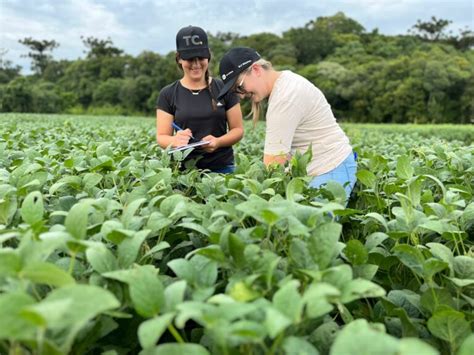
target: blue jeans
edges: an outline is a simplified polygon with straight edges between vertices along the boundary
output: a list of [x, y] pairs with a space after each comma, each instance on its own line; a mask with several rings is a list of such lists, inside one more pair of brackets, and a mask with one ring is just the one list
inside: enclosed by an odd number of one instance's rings
[[233, 173], [235, 170], [235, 166], [232, 164], [224, 167], [212, 169], [210, 169], [212, 172], [226, 174]]
[[314, 177], [308, 185], [313, 188], [318, 188], [325, 184], [331, 180], [337, 182], [342, 185], [345, 189], [346, 193], [346, 205], [352, 190], [353, 189], [357, 179], [356, 180], [357, 164], [355, 159], [355, 155], [352, 151], [347, 158], [340, 164], [334, 169], [328, 172], [318, 176]]

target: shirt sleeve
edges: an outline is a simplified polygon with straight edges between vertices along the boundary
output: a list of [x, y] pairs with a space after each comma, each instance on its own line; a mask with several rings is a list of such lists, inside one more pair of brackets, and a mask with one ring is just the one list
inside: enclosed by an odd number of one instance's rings
[[226, 112], [228, 110], [240, 102], [240, 100], [237, 94], [228, 92], [224, 98], [225, 108]]
[[282, 100], [271, 106], [267, 112], [266, 119], [266, 130], [264, 150], [264, 154], [271, 155], [279, 155], [288, 154], [291, 150], [292, 142], [296, 129], [303, 117], [302, 110], [292, 102]]
[[164, 87], [160, 92], [159, 96], [157, 100], [156, 107], [158, 109], [160, 109], [172, 115], [174, 115], [174, 110], [171, 98], [171, 91], [168, 87]]

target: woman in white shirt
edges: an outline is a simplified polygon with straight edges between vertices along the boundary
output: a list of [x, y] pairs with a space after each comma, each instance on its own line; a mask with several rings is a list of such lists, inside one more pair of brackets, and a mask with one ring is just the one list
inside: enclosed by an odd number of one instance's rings
[[315, 85], [303, 77], [290, 71], [277, 71], [252, 48], [242, 47], [236, 47], [227, 52], [220, 61], [220, 74], [225, 86], [219, 91], [218, 99], [225, 96], [229, 91], [239, 94], [241, 98], [248, 98], [252, 101], [254, 120], [258, 119], [260, 102], [268, 97], [268, 106], [266, 116], [266, 130], [264, 152], [264, 162], [267, 166], [271, 164], [285, 164], [297, 150], [303, 154], [312, 146], [312, 160], [307, 167], [308, 174], [315, 177], [310, 182], [311, 187], [317, 188], [331, 180], [338, 182], [345, 187], [347, 199], [355, 185], [357, 166], [353, 152], [348, 138], [338, 124], [324, 95]]

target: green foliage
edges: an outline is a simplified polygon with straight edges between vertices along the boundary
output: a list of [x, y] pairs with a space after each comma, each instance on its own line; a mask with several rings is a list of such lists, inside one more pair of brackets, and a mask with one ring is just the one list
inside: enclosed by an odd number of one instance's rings
[[[356, 21], [339, 12], [332, 16], [318, 17], [302, 27], [292, 28], [279, 35], [264, 32], [244, 36], [234, 33], [208, 34], [212, 55], [210, 65], [211, 76], [217, 77], [220, 57], [232, 46], [249, 46], [254, 48], [278, 70], [293, 70], [304, 76], [323, 91], [338, 119], [353, 122], [395, 123], [455, 123], [470, 124], [474, 119], [474, 58], [472, 49], [474, 38], [471, 30], [463, 29], [458, 36], [445, 34], [445, 29], [450, 20], [433, 18], [429, 21], [419, 21], [407, 35], [387, 36], [379, 34], [377, 30], [368, 32]], [[135, 57], [126, 54], [109, 39], [81, 38], [86, 48], [84, 59], [55, 61], [47, 52], [59, 45], [54, 41], [28, 39], [22, 40], [31, 50], [30, 55], [37, 74], [27, 77], [21, 76], [18, 68], [0, 59], [0, 112], [24, 112], [90, 114], [154, 115], [155, 107], [159, 92], [164, 86], [180, 78], [182, 74], [176, 64], [174, 51], [163, 55], [146, 50]], [[242, 106], [245, 115], [250, 111], [249, 102], [244, 102]]]
[[32, 59], [32, 69], [37, 74], [41, 76], [44, 72], [50, 61], [52, 61], [52, 56], [45, 52], [52, 51], [60, 45], [54, 40], [36, 40], [30, 37], [22, 39], [18, 42], [28, 47], [31, 51], [26, 56]]
[[286, 168], [266, 169], [261, 162], [265, 126], [247, 127], [245, 139], [236, 146], [237, 173], [224, 175], [179, 168], [182, 155], [170, 156], [154, 143], [154, 120], [136, 117], [90, 117], [2, 114], [0, 120], [0, 351], [56, 354], [117, 352], [144, 353], [292, 353], [296, 350], [307, 354], [378, 353], [406, 354], [469, 353], [472, 344], [474, 267], [472, 232], [474, 224], [472, 163], [474, 130], [471, 126], [343, 125], [358, 153], [358, 181], [346, 209], [340, 204], [346, 199], [338, 184], [332, 183], [320, 189], [308, 189], [305, 171], [308, 155], [294, 156]]

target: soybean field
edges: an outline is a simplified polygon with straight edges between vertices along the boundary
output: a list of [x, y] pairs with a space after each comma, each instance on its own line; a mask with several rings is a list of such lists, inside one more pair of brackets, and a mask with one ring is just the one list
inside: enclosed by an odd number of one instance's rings
[[474, 347], [473, 323], [474, 317], [474, 127], [465, 125], [373, 125], [341, 124], [358, 155], [358, 181], [346, 208], [344, 187], [332, 182], [319, 190], [307, 188], [306, 154], [294, 156], [286, 167], [265, 168], [263, 164], [264, 122], [246, 126], [244, 139], [235, 146], [236, 173], [227, 175], [178, 169], [186, 151], [169, 154], [155, 144], [155, 119], [141, 117], [2, 114], [0, 118], [0, 354], [230, 354], [427, 354], [471, 354]]

